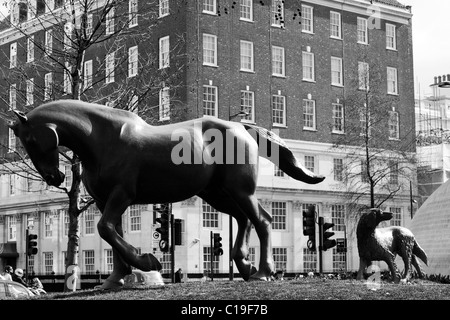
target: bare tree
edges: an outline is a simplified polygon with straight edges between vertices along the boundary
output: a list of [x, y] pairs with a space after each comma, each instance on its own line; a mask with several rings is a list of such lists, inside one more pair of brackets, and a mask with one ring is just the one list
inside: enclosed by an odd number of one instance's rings
[[[22, 64], [18, 63], [8, 71], [4, 85], [9, 93], [1, 98], [9, 110], [14, 109], [18, 101], [22, 101], [26, 111], [43, 102], [63, 98], [96, 102], [138, 113], [149, 122], [160, 123], [161, 119], [171, 119], [170, 114], [174, 109], [169, 105], [160, 110], [159, 96], [164, 89], [169, 88], [166, 99], [172, 104], [176, 103], [177, 89], [183, 86], [180, 76], [184, 68], [183, 50], [185, 39], [184, 33], [171, 38], [170, 45], [162, 58], [160, 54], [159, 45], [155, 40], [153, 31], [158, 27], [158, 1], [140, 2], [139, 12], [127, 1], [105, 0], [57, 0], [53, 2], [36, 0], [27, 3], [19, 2], [13, 3], [8, 27], [20, 34], [23, 41], [17, 45], [23, 47], [21, 52], [26, 52], [26, 63]], [[79, 232], [79, 218], [81, 213], [94, 203], [93, 199], [84, 196], [82, 188], [80, 159], [72, 151], [60, 148], [61, 159], [71, 166], [71, 186], [59, 188], [68, 195], [69, 228], [66, 267], [66, 289], [73, 267], [78, 265]], [[22, 149], [10, 150], [4, 162], [3, 170], [10, 173], [19, 173], [28, 178], [41, 179], [28, 160]], [[6, 122], [13, 119], [11, 113], [5, 108], [0, 115]], [[144, 44], [139, 51], [137, 44]], [[29, 91], [42, 93], [33, 95]]]

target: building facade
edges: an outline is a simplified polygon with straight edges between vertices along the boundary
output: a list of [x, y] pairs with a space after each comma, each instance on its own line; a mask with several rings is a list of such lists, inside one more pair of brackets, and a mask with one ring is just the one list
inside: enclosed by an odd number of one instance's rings
[[[111, 39], [96, 43], [86, 51], [82, 65], [83, 83], [82, 99], [136, 111], [152, 124], [158, 125], [210, 115], [229, 120], [246, 122], [270, 129], [282, 137], [297, 157], [311, 170], [326, 177], [325, 181], [317, 185], [307, 185], [292, 179], [261, 157], [257, 194], [261, 204], [273, 216], [272, 235], [275, 269], [293, 273], [318, 271], [318, 253], [307, 249], [307, 239], [302, 232], [302, 211], [310, 204], [315, 204], [318, 214], [334, 224], [335, 238], [347, 238], [348, 253], [338, 253], [335, 248], [324, 252], [323, 268], [325, 272], [356, 270], [359, 263], [355, 231], [355, 217], [349, 217], [345, 181], [346, 153], [333, 145], [337, 138], [348, 134], [349, 123], [361, 116], [348, 111], [348, 96], [354, 91], [368, 92], [368, 86], [362, 84], [369, 69], [379, 71], [370, 73], [370, 80], [379, 79], [381, 96], [390, 98], [389, 119], [382, 127], [397, 146], [414, 139], [414, 103], [411, 23], [411, 9], [393, 0], [367, 1], [315, 0], [293, 1], [225, 1], [213, 0], [183, 1], [172, 0], [147, 2], [131, 0], [126, 6], [106, 14], [100, 28], [88, 28], [92, 34], [120, 29], [124, 31], [119, 41]], [[4, 167], [15, 158], [15, 150], [21, 150], [7, 126], [7, 121], [13, 119], [9, 109], [28, 110], [45, 101], [73, 96], [67, 61], [56, 58], [56, 48], [64, 52], [64, 39], [56, 40], [58, 32], [48, 32], [52, 27], [72, 22], [77, 33], [77, 18], [44, 26], [35, 21], [67, 8], [64, 1], [47, 1], [43, 8], [40, 1], [17, 1], [10, 20], [28, 32], [21, 32], [6, 21], [0, 35], [1, 67], [6, 75], [0, 84], [3, 89], [2, 110], [6, 119], [0, 130]], [[37, 183], [31, 184], [28, 178], [3, 170], [0, 182], [0, 221], [1, 265], [25, 266], [24, 236], [27, 225], [37, 233], [39, 252], [30, 262], [36, 273], [63, 273], [67, 236], [67, 195]], [[225, 254], [213, 260], [215, 272], [229, 273], [229, 218], [195, 196], [172, 206], [174, 217], [182, 220], [182, 244], [175, 249], [175, 264], [187, 273], [202, 274], [211, 269], [210, 232], [221, 233]], [[159, 251], [153, 206], [131, 206], [124, 216], [124, 237], [143, 252], [153, 252], [162, 260], [164, 273], [170, 271], [170, 256]], [[81, 217], [80, 266], [83, 273], [111, 271], [111, 249], [98, 235], [96, 228], [100, 213], [91, 207]], [[405, 189], [382, 206], [396, 213], [392, 224], [403, 225], [410, 216], [410, 190]], [[95, 26], [105, 1], [98, 1], [97, 7], [85, 14], [79, 25]], [[250, 240], [250, 260], [259, 265], [259, 242], [254, 231]], [[55, 58], [26, 70], [22, 66], [44, 59]], [[42, 8], [39, 14], [29, 13], [31, 8]], [[234, 117], [240, 111], [246, 111], [245, 118]], [[406, 152], [414, 154], [416, 146], [412, 145]], [[70, 166], [64, 170], [70, 179]], [[48, 55], [49, 45], [55, 50]], [[367, 201], [367, 195], [359, 201]]]

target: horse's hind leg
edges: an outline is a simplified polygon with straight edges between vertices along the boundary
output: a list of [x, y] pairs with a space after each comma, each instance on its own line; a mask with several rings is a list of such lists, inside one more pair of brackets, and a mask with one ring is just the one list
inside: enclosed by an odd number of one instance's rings
[[411, 258], [411, 262], [418, 274], [419, 278], [423, 278], [424, 277], [424, 273], [420, 266], [420, 265], [415, 255], [413, 254]]

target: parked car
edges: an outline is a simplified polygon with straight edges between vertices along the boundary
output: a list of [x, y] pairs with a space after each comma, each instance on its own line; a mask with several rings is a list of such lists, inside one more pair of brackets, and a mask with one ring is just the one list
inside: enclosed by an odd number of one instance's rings
[[0, 280], [0, 299], [28, 299], [34, 296], [34, 294], [27, 288], [21, 284], [12, 281], [6, 280]]

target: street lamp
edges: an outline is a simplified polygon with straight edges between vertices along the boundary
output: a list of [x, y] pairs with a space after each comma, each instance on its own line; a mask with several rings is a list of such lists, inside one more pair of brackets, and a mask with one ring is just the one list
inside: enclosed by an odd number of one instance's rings
[[[229, 280], [232, 281], [234, 277], [233, 264], [232, 254], [233, 242], [233, 219], [231, 215], [229, 215]], [[228, 120], [230, 121], [235, 118], [238, 117], [244, 117], [248, 115], [250, 114], [242, 110], [237, 113], [233, 115], [231, 115], [231, 106], [229, 106], [228, 111]]]

